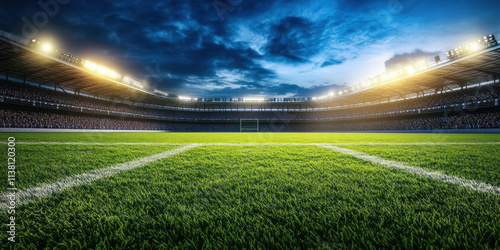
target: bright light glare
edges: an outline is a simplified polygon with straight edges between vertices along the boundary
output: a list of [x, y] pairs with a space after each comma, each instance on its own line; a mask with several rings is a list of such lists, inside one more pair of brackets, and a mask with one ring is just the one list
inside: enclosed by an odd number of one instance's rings
[[[84, 61], [84, 62], [83, 66], [93, 71], [97, 71], [97, 73], [101, 74], [117, 79], [121, 79], [121, 75], [115, 72], [104, 67], [100, 66], [88, 61]], [[128, 82], [126, 82], [137, 86], [140, 87], [140, 86], [134, 83]]]
[[84, 66], [85, 67], [90, 69], [91, 70], [95, 71], [97, 69], [97, 65], [88, 61], [85, 61]]
[[416, 71], [414, 67], [413, 66], [409, 66], [405, 68], [405, 69], [408, 74], [414, 74]]
[[476, 51], [480, 48], [479, 47], [477, 43], [472, 43], [471, 42], [470, 47], [472, 51]]
[[108, 75], [110, 71], [109, 69], [108, 71], [108, 69], [101, 66], [99, 66], [98, 65], [97, 70], [98, 73]]
[[169, 93], [158, 90], [154, 89], [156, 90], [153, 90], [153, 92], [159, 94], [159, 95], [168, 96], [168, 94]]
[[48, 52], [52, 51], [52, 46], [50, 44], [46, 43], [42, 46], [42, 50], [46, 52]]
[[415, 63], [416, 70], [420, 70], [418, 71], [424, 70], [428, 68], [428, 61], [425, 60], [420, 62], [416, 64]]
[[121, 77], [122, 76], [117, 73], [113, 71], [109, 71], [108, 74], [109, 76], [113, 78], [120, 79]]
[[180, 101], [181, 100], [188, 101], [192, 99], [191, 97], [183, 96], [179, 96]]

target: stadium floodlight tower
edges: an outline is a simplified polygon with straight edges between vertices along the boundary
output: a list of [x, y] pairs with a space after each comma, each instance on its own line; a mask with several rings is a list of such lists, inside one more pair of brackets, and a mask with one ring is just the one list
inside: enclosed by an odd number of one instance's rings
[[259, 119], [240, 119], [240, 132], [259, 132]]

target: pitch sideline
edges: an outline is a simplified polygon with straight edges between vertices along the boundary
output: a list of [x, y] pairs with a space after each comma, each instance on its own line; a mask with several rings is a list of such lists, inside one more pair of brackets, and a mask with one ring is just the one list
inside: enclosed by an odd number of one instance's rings
[[[118, 173], [146, 165], [146, 164], [175, 155], [198, 146], [200, 144], [189, 144], [189, 145], [149, 156], [139, 159], [102, 169], [95, 170], [74, 176], [69, 177], [50, 183], [35, 187], [29, 188], [25, 190], [18, 190], [16, 193], [16, 206], [57, 193], [59, 193], [67, 189], [72, 187], [89, 183], [102, 178], [111, 176]], [[8, 195], [12, 193], [8, 191], [0, 193], [0, 211], [6, 211], [9, 207], [9, 199]]]
[[327, 144], [322, 144], [318, 146], [320, 146], [334, 150], [341, 153], [345, 154], [389, 168], [397, 169], [401, 170], [421, 176], [460, 186], [477, 191], [498, 195], [500, 195], [500, 187], [494, 186], [489, 184], [455, 176], [411, 166], [370, 155], [360, 152]]

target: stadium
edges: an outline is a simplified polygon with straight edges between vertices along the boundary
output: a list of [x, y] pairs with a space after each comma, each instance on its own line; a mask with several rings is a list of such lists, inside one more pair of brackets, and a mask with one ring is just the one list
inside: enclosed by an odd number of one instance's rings
[[0, 127], [3, 168], [0, 210], [3, 226], [2, 249], [60, 248], [65, 249], [122, 248], [127, 249], [269, 248], [318, 249], [359, 248], [416, 248], [495, 249], [500, 248], [500, 93], [500, 47], [493, 33], [460, 42], [447, 43], [448, 49], [444, 54], [437, 53], [370, 77], [364, 81], [330, 89], [314, 96], [276, 96], [194, 97], [158, 86], [61, 48], [43, 37], [28, 37], [0, 30]]

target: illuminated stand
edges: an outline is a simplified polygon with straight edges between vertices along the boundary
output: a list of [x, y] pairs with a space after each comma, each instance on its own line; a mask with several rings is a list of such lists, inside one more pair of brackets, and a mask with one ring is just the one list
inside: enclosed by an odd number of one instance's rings
[[240, 119], [240, 132], [259, 132], [259, 119]]

